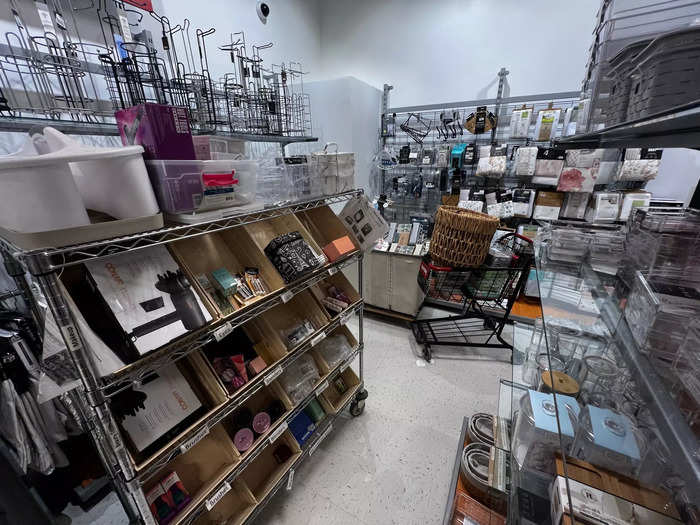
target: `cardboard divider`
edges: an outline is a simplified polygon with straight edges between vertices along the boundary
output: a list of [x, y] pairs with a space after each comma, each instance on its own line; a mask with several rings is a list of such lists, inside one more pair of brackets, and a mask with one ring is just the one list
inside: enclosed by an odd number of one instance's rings
[[307, 289], [293, 297], [290, 301], [285, 304], [279, 305], [274, 308], [263, 313], [259, 318], [265, 323], [269, 330], [267, 334], [270, 340], [274, 338], [288, 350], [292, 350], [293, 347], [288, 345], [286, 338], [281, 332], [290, 329], [305, 319], [310, 321], [316, 331], [326, 325], [329, 321], [329, 317], [313, 295]]
[[[207, 410], [199, 417], [156, 451], [146, 457], [140, 456], [129, 450], [137, 472], [147, 468], [153, 460], [165, 451], [172, 448], [185, 433], [205, 420], [226, 400], [219, 391], [219, 382], [211, 370], [200, 370], [195, 356], [191, 355], [176, 362], [177, 369], [181, 372], [196, 395]], [[127, 435], [124, 439], [129, 442]]]
[[200, 516], [194, 523], [197, 525], [218, 525], [222, 523], [229, 525], [240, 525], [251, 514], [258, 502], [247, 485], [242, 480], [236, 479], [231, 485], [231, 490], [209, 511]]
[[[281, 341], [272, 334], [267, 326], [261, 319], [257, 318], [249, 321], [241, 328], [252, 343], [255, 353], [264, 360], [267, 367], [253, 377], [248, 376], [248, 381], [233, 393], [229, 394], [225, 386], [218, 375], [204, 349], [197, 351], [190, 356], [195, 368], [202, 373], [206, 372], [215, 384], [208, 382], [210, 395], [215, 396], [219, 403], [225, 402], [230, 398], [235, 396], [249, 385], [260, 380], [267, 370], [287, 355], [287, 351]], [[236, 353], [237, 348], [232, 343], [231, 350], [232, 355]], [[226, 338], [221, 341], [226, 343]]]
[[340, 377], [348, 389], [342, 394], [338, 392], [333, 384], [338, 378], [331, 381], [329, 387], [323, 391], [319, 397], [322, 401], [323, 408], [329, 413], [337, 413], [344, 404], [350, 399], [357, 389], [357, 387], [360, 383], [360, 379], [350, 367], [340, 374], [339, 379]]
[[313, 236], [315, 240], [321, 248], [341, 237], [348, 236], [353, 244], [357, 248], [352, 236], [338, 216], [327, 206], [319, 207], [295, 213], [301, 222]]
[[322, 306], [324, 310], [331, 318], [336, 317], [339, 313], [334, 312], [323, 306], [323, 299], [329, 296], [328, 289], [332, 286], [343, 292], [351, 300], [351, 304], [355, 303], [361, 299], [360, 295], [347, 278], [342, 271], [341, 270], [309, 288], [310, 291]]
[[231, 439], [222, 425], [217, 425], [204, 437], [183, 454], [178, 455], [160, 470], [143, 485], [144, 494], [146, 494], [171, 472], [176, 472], [183, 485], [193, 499], [178, 513], [173, 522], [174, 524], [188, 513], [187, 509], [199, 504], [216, 485], [221, 482], [240, 460], [240, 456], [236, 450]]
[[260, 412], [266, 411], [270, 404], [275, 400], [281, 401], [286, 410], [278, 419], [272, 422], [268, 430], [261, 434], [256, 436], [252, 446], [247, 450], [239, 453], [242, 459], [246, 458], [250, 452], [257, 446], [259, 442], [268, 438], [288, 415], [294, 407], [292, 402], [287, 395], [283, 388], [275, 381], [259, 390], [238, 409], [222, 423], [233, 441], [237, 429], [233, 426], [237, 413], [242, 409], [248, 409], [253, 416]]
[[265, 296], [257, 296], [242, 304], [232, 297], [224, 298], [215, 293], [215, 286], [212, 272], [223, 267], [232, 275], [244, 273], [246, 267], [257, 267], [269, 293], [283, 288], [284, 283], [274, 267], [261, 250], [257, 248], [245, 230], [239, 227], [229, 230], [185, 239], [172, 243], [169, 248], [174, 257], [187, 274], [190, 281], [214, 317], [224, 316], [255, 302]]
[[[268, 445], [258, 456], [241, 474], [241, 478], [250, 488], [255, 498], [259, 501], [263, 499], [272, 489], [277, 482], [282, 478], [296, 460], [301, 454], [301, 450], [297, 442], [293, 436], [289, 431], [285, 431], [275, 442]], [[274, 454], [275, 449], [282, 445], [286, 446], [292, 453], [284, 462], [280, 463], [275, 459]]]
[[298, 231], [305, 240], [317, 254], [323, 255], [322, 247], [316, 242], [311, 234], [295, 215], [289, 214], [250, 224], [243, 226], [256, 245], [263, 253], [268, 244], [276, 237], [294, 231]]

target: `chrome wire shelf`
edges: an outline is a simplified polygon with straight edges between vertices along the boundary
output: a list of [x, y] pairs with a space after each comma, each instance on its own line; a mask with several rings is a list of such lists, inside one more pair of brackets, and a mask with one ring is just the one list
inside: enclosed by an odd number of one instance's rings
[[315, 198], [275, 207], [238, 213], [224, 218], [214, 219], [193, 224], [168, 227], [127, 236], [62, 247], [25, 251], [5, 241], [0, 240], [7, 251], [17, 258], [26, 263], [30, 272], [36, 275], [79, 264], [87, 260], [93, 260], [117, 254], [181, 240], [232, 228], [327, 205], [346, 201], [363, 193], [362, 188], [332, 195]]

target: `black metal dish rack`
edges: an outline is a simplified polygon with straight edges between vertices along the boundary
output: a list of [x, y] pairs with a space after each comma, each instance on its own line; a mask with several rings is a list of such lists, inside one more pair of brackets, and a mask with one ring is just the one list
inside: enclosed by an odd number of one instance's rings
[[423, 355], [429, 362], [432, 358], [432, 346], [454, 346], [488, 348], [513, 348], [500, 336], [509, 316], [513, 305], [525, 284], [534, 253], [531, 240], [516, 233], [507, 233], [493, 243], [485, 264], [477, 268], [454, 268], [436, 265], [431, 262], [429, 255], [424, 257], [419, 271], [418, 282], [426, 296], [453, 303], [462, 302], [461, 315], [416, 320], [410, 324], [417, 343], [423, 346]]

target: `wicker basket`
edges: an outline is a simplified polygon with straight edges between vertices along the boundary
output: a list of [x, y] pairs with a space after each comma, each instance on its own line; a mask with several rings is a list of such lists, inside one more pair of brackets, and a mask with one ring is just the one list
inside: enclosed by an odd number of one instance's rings
[[486, 214], [444, 205], [438, 208], [436, 215], [434, 230], [430, 242], [430, 255], [435, 263], [460, 267], [476, 267], [482, 264], [488, 254], [491, 240], [500, 222], [498, 218], [490, 216]]

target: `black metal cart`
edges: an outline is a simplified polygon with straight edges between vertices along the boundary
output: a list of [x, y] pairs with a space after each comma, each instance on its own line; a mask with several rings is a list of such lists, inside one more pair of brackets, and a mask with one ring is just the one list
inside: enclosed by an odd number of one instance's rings
[[433, 264], [428, 255], [424, 258], [419, 271], [418, 282], [426, 296], [453, 303], [462, 302], [461, 315], [417, 320], [410, 324], [417, 343], [423, 346], [423, 355], [427, 361], [432, 360], [432, 346], [455, 346], [489, 348], [513, 348], [500, 336], [509, 316], [513, 305], [525, 284], [534, 253], [531, 239], [515, 233], [508, 233], [493, 243], [485, 264], [477, 268], [452, 268]]

